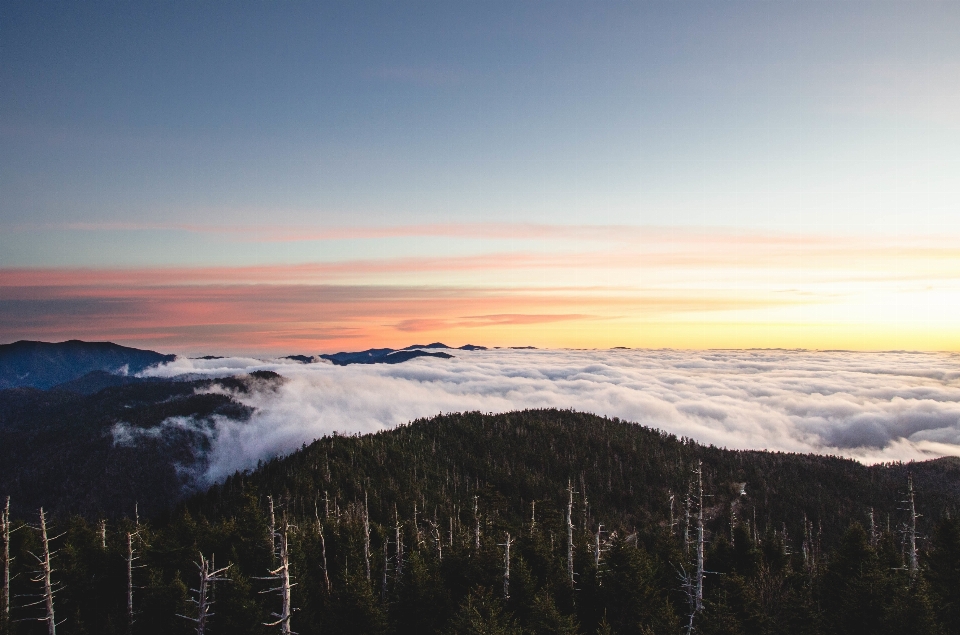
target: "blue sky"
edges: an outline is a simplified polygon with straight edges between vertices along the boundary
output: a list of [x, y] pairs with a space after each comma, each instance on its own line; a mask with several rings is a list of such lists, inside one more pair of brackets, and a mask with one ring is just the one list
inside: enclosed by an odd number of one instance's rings
[[[483, 233], [484, 226], [615, 226], [859, 240], [956, 236], [960, 227], [960, 6], [955, 2], [711, 2], [246, 3], [172, 2], [103, 3], [3, 2], [0, 19], [0, 268], [233, 267], [520, 252], [561, 255], [577, 249], [576, 242]], [[294, 234], [357, 227], [388, 232], [342, 239], [270, 239], [278, 228]], [[470, 231], [401, 230], [439, 225], [474, 228]], [[459, 286], [461, 279], [430, 280], [431, 284]], [[532, 281], [557, 282], [546, 272]]]

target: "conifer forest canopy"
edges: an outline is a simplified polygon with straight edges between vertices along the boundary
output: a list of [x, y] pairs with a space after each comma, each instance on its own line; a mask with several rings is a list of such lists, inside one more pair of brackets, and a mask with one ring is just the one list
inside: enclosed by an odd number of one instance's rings
[[[477, 413], [442, 415], [366, 436], [326, 436], [290, 455], [235, 474], [166, 511], [150, 515], [68, 514], [45, 509], [55, 619], [59, 633], [196, 633], [247, 633], [681, 633], [955, 633], [960, 623], [960, 521], [960, 461], [953, 459], [868, 466], [840, 457], [719, 449], [623, 421], [563, 410], [532, 410], [493, 415]], [[16, 507], [10, 519], [11, 609], [8, 633], [45, 633], [44, 548], [37, 511]]]

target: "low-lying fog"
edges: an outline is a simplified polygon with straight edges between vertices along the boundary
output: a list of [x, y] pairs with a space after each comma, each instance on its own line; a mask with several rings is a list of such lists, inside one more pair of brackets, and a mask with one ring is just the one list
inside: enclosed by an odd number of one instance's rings
[[568, 408], [630, 420], [702, 442], [731, 448], [762, 449], [842, 455], [868, 462], [923, 459], [960, 454], [960, 354], [779, 351], [571, 350], [502, 350], [456, 351], [453, 359], [422, 358], [401, 364], [335, 366], [326, 362], [305, 365], [289, 361], [234, 358], [205, 360], [183, 359], [149, 370], [146, 375], [169, 377], [184, 373], [217, 376], [272, 369], [288, 379], [279, 389], [235, 395], [236, 399], [257, 409], [250, 422], [217, 421], [208, 479], [214, 480], [333, 432], [348, 434], [376, 431], [442, 412], [472, 411], [493, 412], [545, 407]]

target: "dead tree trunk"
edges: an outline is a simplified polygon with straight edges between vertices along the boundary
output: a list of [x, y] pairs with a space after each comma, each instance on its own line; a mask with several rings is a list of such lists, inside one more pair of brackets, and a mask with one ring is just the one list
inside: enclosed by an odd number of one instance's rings
[[668, 527], [671, 538], [674, 534], [675, 526], [676, 525], [674, 509], [675, 507], [675, 495], [671, 490], [669, 493], [669, 525]]
[[32, 606], [43, 605], [45, 609], [45, 617], [36, 619], [47, 623], [48, 635], [56, 635], [56, 629], [57, 623], [55, 619], [54, 602], [54, 596], [57, 591], [52, 580], [53, 571], [51, 561], [54, 554], [50, 550], [50, 542], [56, 538], [48, 538], [45, 513], [42, 507], [39, 511], [40, 523], [38, 529], [41, 535], [42, 555], [31, 554], [37, 561], [39, 569], [32, 581], [42, 584], [43, 588], [40, 600], [26, 606]]
[[325, 543], [325, 539], [322, 525], [318, 525], [318, 529], [321, 545], [321, 555], [325, 587], [328, 594], [331, 592], [331, 584], [329, 576], [326, 552]]
[[431, 535], [435, 542], [437, 550], [438, 560], [442, 561], [443, 556], [442, 549], [442, 540], [439, 528], [437, 522], [428, 520], [427, 523], [430, 527], [431, 531]]
[[395, 554], [396, 562], [395, 571], [398, 579], [402, 576], [403, 568], [403, 545], [401, 529], [401, 525], [395, 508], [395, 540], [396, 550]]
[[913, 486], [912, 475], [908, 475], [908, 497], [906, 502], [909, 515], [907, 527], [908, 559], [909, 572], [911, 579], [915, 579], [918, 569], [917, 532], [916, 522], [920, 515], [916, 513], [914, 488]]
[[326, 592], [330, 593], [331, 587], [327, 566], [325, 542], [325, 538], [323, 530], [323, 525], [319, 516], [317, 501], [319, 494], [315, 498], [315, 518], [317, 535], [319, 536], [321, 545], [321, 558]]
[[11, 518], [10, 517], [10, 497], [7, 495], [5, 507], [2, 513], [2, 527], [4, 572], [3, 577], [3, 608], [2, 623], [7, 624], [10, 618], [10, 566], [11, 562], [10, 551]]
[[696, 582], [696, 612], [702, 611], [704, 567], [704, 528], [703, 497], [702, 470], [702, 463], [698, 460], [697, 475], [697, 493], [698, 497], [697, 504], [698, 508], [697, 523], [697, 559]]
[[225, 577], [220, 577], [231, 567], [229, 566], [214, 570], [213, 559], [207, 561], [201, 553], [200, 562], [196, 563], [199, 570], [200, 582], [198, 588], [189, 590], [197, 596], [189, 601], [197, 606], [197, 618], [180, 615], [179, 616], [196, 624], [196, 635], [204, 635], [208, 620], [214, 615], [211, 611], [213, 603], [211, 596], [214, 583], [229, 580]]
[[599, 570], [600, 558], [600, 543], [601, 539], [600, 532], [600, 528], [602, 528], [602, 525], [598, 525], [598, 531], [595, 535], [594, 546], [594, 552], [595, 568]]
[[105, 519], [101, 519], [99, 523], [99, 533], [101, 541], [101, 548], [106, 550], [107, 546], [106, 541], [107, 534], [106, 521]]
[[134, 617], [133, 589], [134, 591], [133, 579], [134, 561], [138, 559], [133, 546], [133, 533], [127, 532], [127, 551], [125, 559], [127, 574], [127, 628], [128, 634], [132, 634], [133, 631]]
[[271, 547], [271, 552], [274, 563], [276, 561], [277, 549], [277, 537], [275, 521], [275, 515], [274, 502], [272, 496], [268, 495], [267, 497], [269, 513], [269, 526], [268, 524], [269, 539]]
[[506, 539], [502, 546], [504, 546], [504, 563], [503, 586], [503, 594], [504, 600], [508, 600], [510, 596], [509, 590], [510, 578], [510, 552], [513, 541], [508, 531], [506, 534]]
[[260, 593], [278, 592], [281, 599], [281, 612], [272, 614], [276, 621], [263, 624], [268, 627], [279, 626], [281, 635], [295, 635], [291, 629], [291, 619], [293, 610], [291, 602], [291, 588], [296, 585], [291, 582], [288, 545], [288, 529], [285, 525], [283, 531], [278, 533], [274, 540], [279, 540], [279, 551], [280, 567], [270, 571], [270, 576], [262, 579], [274, 580], [278, 582], [278, 586]]
[[566, 519], [567, 531], [567, 567], [568, 579], [571, 586], [575, 584], [574, 576], [573, 541], [573, 524], [572, 520], [573, 502], [574, 491], [571, 483], [568, 479], [568, 502]]
[[415, 531], [415, 543], [417, 549], [421, 548], [424, 544], [422, 534], [419, 523], [418, 503], [414, 501], [413, 520], [413, 527]]
[[372, 580], [371, 575], [370, 548], [370, 529], [369, 516], [368, 499], [365, 491], [364, 524], [364, 549], [365, 567], [366, 577], [369, 584]]
[[[703, 608], [704, 551], [704, 533], [702, 467], [702, 462], [699, 461], [694, 472], [696, 479], [696, 530], [697, 534], [696, 543], [696, 555], [695, 570], [692, 575], [684, 570], [682, 578], [688, 600], [689, 610], [688, 621], [684, 631], [689, 635], [694, 632], [694, 624], [696, 616]], [[690, 506], [690, 498], [688, 494], [688, 511]]]
[[478, 505], [478, 496], [474, 495], [474, 503], [475, 531], [475, 550], [478, 551], [480, 550], [480, 519]]

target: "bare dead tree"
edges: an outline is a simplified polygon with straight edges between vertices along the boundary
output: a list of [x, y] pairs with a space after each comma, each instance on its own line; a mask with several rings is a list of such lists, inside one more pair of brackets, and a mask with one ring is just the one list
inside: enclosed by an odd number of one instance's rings
[[915, 579], [918, 569], [917, 530], [916, 522], [920, 515], [916, 513], [915, 500], [915, 493], [913, 485], [912, 474], [908, 474], [907, 498], [903, 502], [905, 506], [904, 510], [908, 512], [909, 518], [904, 529], [908, 554], [908, 568], [911, 579]]
[[870, 542], [871, 546], [876, 546], [877, 542], [877, 537], [875, 520], [874, 509], [875, 508], [871, 507], [868, 512], [869, 528], [869, 532]]
[[367, 493], [365, 491], [364, 512], [364, 547], [365, 569], [366, 577], [369, 584], [372, 580], [371, 575], [370, 550], [370, 532], [369, 513]]
[[420, 548], [424, 546], [424, 541], [419, 522], [419, 509], [418, 504], [415, 500], [414, 504], [412, 525], [415, 531], [415, 543], [417, 548]]
[[674, 510], [675, 508], [675, 494], [671, 491], [669, 493], [669, 526], [668, 526], [670, 535], [673, 537], [676, 525], [675, 514]]
[[208, 562], [201, 552], [200, 562], [196, 563], [199, 570], [200, 581], [197, 589], [189, 589], [196, 597], [191, 597], [189, 601], [197, 607], [197, 618], [177, 614], [178, 616], [195, 623], [197, 635], [204, 635], [208, 621], [214, 614], [211, 609], [214, 603], [211, 598], [213, 586], [216, 582], [229, 581], [229, 578], [223, 576], [231, 565], [218, 569], [214, 569], [213, 556]]
[[42, 550], [41, 555], [30, 553], [36, 560], [39, 568], [34, 572], [34, 576], [31, 581], [42, 585], [42, 590], [37, 601], [26, 604], [24, 607], [43, 606], [45, 610], [45, 616], [33, 620], [47, 623], [48, 635], [56, 635], [56, 628], [59, 624], [55, 620], [54, 600], [55, 594], [60, 590], [58, 585], [52, 581], [52, 559], [56, 552], [51, 552], [50, 543], [64, 534], [49, 538], [45, 512], [41, 506], [39, 513], [39, 524], [36, 528], [40, 533]]
[[602, 524], [598, 524], [598, 528], [594, 538], [594, 564], [599, 573], [599, 571], [603, 554], [609, 547], [602, 537], [604, 533], [607, 533]]
[[289, 526], [285, 523], [282, 531], [273, 537], [274, 543], [279, 542], [279, 553], [280, 565], [275, 569], [269, 571], [270, 575], [259, 579], [272, 580], [278, 582], [276, 587], [262, 591], [260, 593], [270, 593], [275, 592], [280, 595], [281, 603], [281, 612], [271, 614], [277, 620], [263, 624], [268, 627], [279, 626], [281, 635], [295, 635], [291, 628], [292, 606], [291, 590], [296, 584], [292, 582], [290, 570], [288, 540], [288, 534]]
[[3, 576], [3, 606], [2, 623], [8, 623], [10, 618], [10, 586], [11, 580], [10, 571], [10, 567], [12, 560], [10, 554], [10, 536], [12, 532], [11, 526], [10, 503], [10, 496], [7, 496], [4, 509], [0, 515], [0, 526], [2, 526], [3, 552], [4, 571]]
[[134, 551], [132, 537], [132, 533], [127, 532], [127, 551], [125, 558], [127, 578], [126, 595], [127, 623], [127, 632], [132, 634], [134, 619], [133, 596], [133, 563], [137, 557]]
[[504, 562], [503, 585], [503, 594], [504, 600], [508, 600], [510, 596], [509, 590], [510, 578], [510, 555], [511, 547], [514, 541], [507, 531], [505, 542], [499, 545], [504, 547]]
[[582, 527], [586, 528], [590, 525], [589, 506], [586, 490], [585, 478], [582, 472], [581, 475], [581, 495], [583, 504], [582, 507]]
[[474, 533], [475, 537], [475, 550], [479, 552], [480, 546], [480, 519], [478, 501], [478, 497], [476, 494], [474, 497], [474, 509], [475, 531]]
[[100, 519], [99, 524], [98, 531], [100, 536], [101, 542], [101, 548], [106, 550], [107, 546], [106, 542], [107, 534], [107, 528], [105, 519]]
[[[704, 551], [704, 519], [702, 471], [702, 462], [698, 461], [694, 474], [696, 478], [696, 529], [697, 533], [696, 546], [696, 556], [694, 572], [690, 573], [683, 567], [681, 575], [683, 586], [687, 596], [689, 609], [688, 621], [684, 631], [689, 635], [694, 632], [694, 623], [696, 617], [703, 607]], [[692, 498], [688, 495], [688, 501]]]
[[133, 574], [134, 570], [141, 567], [134, 565], [134, 562], [139, 559], [134, 546], [134, 539], [139, 537], [139, 530], [134, 532], [127, 532], [125, 563], [126, 563], [127, 583], [126, 605], [127, 607], [127, 629], [129, 634], [132, 634], [135, 619], [134, 602], [134, 593]]
[[809, 573], [812, 574], [816, 571], [819, 560], [819, 544], [811, 522], [804, 513], [803, 523], [804, 525], [804, 538], [802, 548], [805, 565]]
[[704, 519], [703, 496], [702, 469], [702, 462], [699, 460], [696, 472], [697, 478], [697, 545], [696, 593], [697, 602], [696, 609], [698, 611], [702, 610], [704, 567]]
[[277, 553], [277, 536], [275, 520], [275, 515], [274, 502], [272, 496], [268, 495], [267, 497], [269, 514], [269, 520], [268, 531], [272, 557], [274, 562], [276, 561]]
[[536, 501], [535, 500], [531, 502], [531, 519], [530, 532], [531, 536], [534, 535], [536, 528], [536, 510], [535, 512]]
[[401, 528], [402, 527], [395, 506], [395, 544], [396, 548], [395, 557], [396, 563], [395, 570], [398, 578], [402, 576], [403, 566], [404, 552]]
[[321, 560], [325, 586], [326, 591], [329, 593], [331, 590], [331, 586], [328, 572], [327, 563], [325, 543], [325, 538], [323, 530], [323, 525], [319, 516], [318, 505], [317, 499], [320, 497], [318, 493], [314, 500], [315, 514], [315, 525], [317, 534], [320, 538], [321, 550]]
[[731, 546], [735, 546], [735, 529], [737, 524], [736, 507], [736, 500], [732, 500], [730, 504], [730, 542]]
[[571, 481], [568, 478], [568, 502], [566, 518], [567, 534], [567, 570], [569, 582], [572, 586], [575, 584], [573, 554], [574, 549], [573, 544], [573, 523], [572, 519], [574, 490], [573, 490]]
[[321, 557], [325, 587], [327, 592], [330, 593], [332, 588], [329, 576], [326, 551], [324, 534], [322, 525], [318, 525], [318, 530], [321, 546]]
[[438, 556], [438, 560], [442, 560], [443, 555], [442, 550], [442, 541], [438, 523], [434, 521], [427, 520], [426, 522], [430, 527], [431, 531], [431, 535], [435, 542]]

